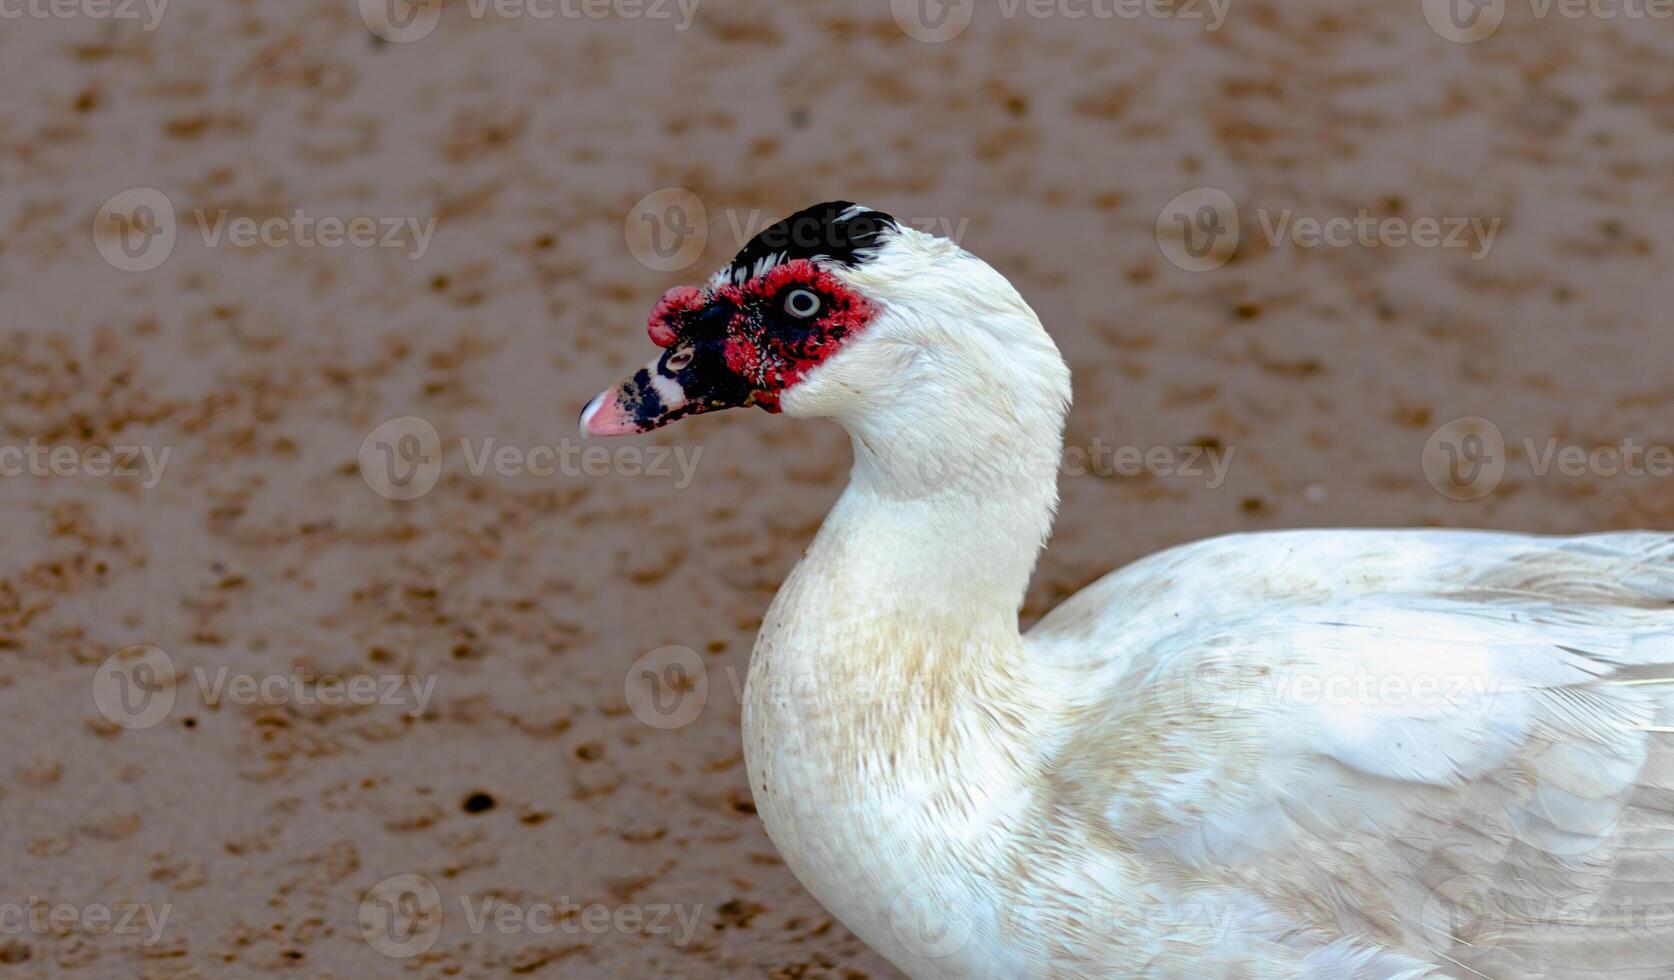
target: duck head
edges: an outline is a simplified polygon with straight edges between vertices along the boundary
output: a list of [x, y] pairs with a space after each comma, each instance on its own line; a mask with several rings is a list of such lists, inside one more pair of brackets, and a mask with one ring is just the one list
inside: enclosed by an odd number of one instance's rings
[[754, 404], [771, 412], [783, 411], [786, 393], [870, 326], [879, 308], [840, 273], [872, 259], [896, 226], [889, 216], [841, 201], [800, 212], [765, 230], [703, 287], [683, 286], [667, 291], [649, 317], [648, 332], [661, 354], [627, 380], [593, 399], [582, 414], [583, 433], [604, 436], [647, 432], [689, 415]]
[[648, 333], [660, 352], [642, 370], [592, 399], [580, 415], [584, 435], [611, 436], [647, 432], [691, 415], [748, 405], [796, 417], [834, 418], [850, 430], [860, 454], [940, 457], [952, 451], [993, 454], [1035, 448], [1049, 451], [1054, 467], [1069, 396], [1069, 372], [1032, 310], [1004, 277], [951, 240], [927, 235], [880, 212], [844, 201], [807, 208], [764, 230], [705, 285], [671, 289], [649, 315]]

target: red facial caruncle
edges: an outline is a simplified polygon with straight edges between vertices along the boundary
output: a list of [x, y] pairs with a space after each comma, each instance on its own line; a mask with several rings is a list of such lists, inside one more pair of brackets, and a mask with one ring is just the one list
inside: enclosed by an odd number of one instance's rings
[[845, 202], [831, 202], [801, 211], [760, 232], [707, 287], [684, 286], [667, 291], [650, 314], [646, 328], [660, 355], [623, 382], [594, 398], [582, 413], [582, 429], [590, 435], [620, 435], [650, 431], [683, 417], [730, 407], [757, 405], [773, 413], [781, 410], [784, 396], [868, 327], [877, 312], [876, 305], [847, 284], [844, 272], [874, 260], [898, 228], [890, 216]]
[[[660, 348], [688, 344], [699, 349], [693, 363], [701, 359], [701, 349], [717, 342], [725, 372], [750, 390], [750, 402], [778, 412], [781, 394], [804, 377], [865, 327], [875, 313], [873, 307], [832, 273], [807, 259], [784, 263], [743, 284], [721, 283], [706, 291], [688, 286], [668, 290], [653, 310], [647, 332]], [[704, 394], [703, 389], [729, 387], [714, 377], [696, 380], [698, 389], [687, 394]]]
[[750, 383], [758, 393], [756, 402], [777, 412], [781, 394], [838, 351], [847, 340], [861, 332], [876, 313], [870, 304], [831, 273], [804, 259], [782, 265], [740, 287], [723, 287], [717, 291], [749, 313], [726, 343], [727, 366]]

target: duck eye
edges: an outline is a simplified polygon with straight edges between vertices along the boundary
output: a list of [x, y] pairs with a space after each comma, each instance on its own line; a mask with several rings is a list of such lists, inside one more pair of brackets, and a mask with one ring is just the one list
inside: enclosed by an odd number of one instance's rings
[[807, 319], [816, 315], [822, 307], [822, 300], [819, 294], [807, 289], [797, 289], [789, 293], [785, 302], [785, 311], [796, 318]]
[[684, 369], [692, 363], [695, 353], [692, 348], [688, 347], [671, 353], [665, 361], [664, 366], [667, 371], [676, 372]]

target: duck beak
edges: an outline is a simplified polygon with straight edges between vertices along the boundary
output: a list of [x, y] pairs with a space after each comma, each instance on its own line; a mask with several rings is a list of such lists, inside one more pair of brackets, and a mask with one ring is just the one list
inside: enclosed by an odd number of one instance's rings
[[581, 412], [580, 429], [583, 436], [619, 436], [648, 432], [688, 416], [733, 407], [743, 407], [756, 403], [756, 395], [745, 382], [725, 366], [723, 356], [716, 350], [701, 348], [692, 353], [670, 349], [628, 379], [594, 397]]
[[632, 415], [622, 409], [621, 385], [599, 394], [587, 403], [580, 416], [580, 432], [583, 437], [628, 435], [647, 430], [639, 428]]
[[[582, 436], [621, 436], [648, 432], [672, 421], [680, 404], [670, 405], [664, 394], [678, 394], [677, 385], [663, 385], [664, 391], [659, 391], [655, 362], [649, 368], [638, 371], [629, 379], [602, 392], [587, 403], [580, 416], [580, 429]], [[669, 387], [677, 388], [675, 392], [666, 392]]]
[[758, 392], [741, 376], [736, 350], [729, 355], [729, 333], [739, 316], [736, 304], [715, 301], [706, 292], [690, 286], [670, 289], [654, 309], [648, 323], [648, 335], [662, 352], [640, 371], [592, 399], [581, 412], [580, 427], [583, 436], [617, 436], [649, 432], [689, 415], [756, 404]]

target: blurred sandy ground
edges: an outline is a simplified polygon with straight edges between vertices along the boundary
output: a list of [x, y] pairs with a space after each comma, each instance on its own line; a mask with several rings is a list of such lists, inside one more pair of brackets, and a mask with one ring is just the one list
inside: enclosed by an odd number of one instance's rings
[[[1513, 440], [1658, 444], [1673, 440], [1669, 258], [1674, 245], [1674, 28], [1667, 21], [1535, 20], [1516, 2], [1498, 34], [1476, 45], [1444, 42], [1411, 0], [1233, 1], [1227, 21], [1006, 19], [985, 2], [966, 36], [939, 46], [908, 39], [884, 2], [702, 0], [695, 22], [475, 20], [456, 2], [430, 38], [401, 45], [375, 41], [349, 0], [172, 0], [157, 30], [79, 20], [0, 20], [0, 444], [172, 448], [162, 483], [91, 477], [0, 479], [0, 903], [146, 903], [171, 909], [161, 942], [75, 930], [0, 934], [0, 975], [13, 976], [867, 977], [893, 975], [795, 884], [758, 826], [740, 759], [738, 694], [758, 617], [842, 484], [849, 450], [837, 429], [738, 411], [684, 423], [641, 442], [704, 451], [695, 479], [471, 476], [457, 443], [563, 446], [585, 399], [649, 357], [643, 316], [664, 287], [701, 277], [739, 245], [730, 227], [840, 197], [957, 229], [1030, 297], [1074, 364], [1073, 446], [1217, 446], [1236, 453], [1227, 479], [1069, 476], [1057, 535], [1030, 594], [1030, 619], [1102, 572], [1155, 549], [1213, 533], [1304, 525], [1476, 525], [1559, 532], [1674, 523], [1669, 479], [1533, 477], [1516, 454], [1498, 491], [1474, 504], [1448, 500], [1425, 482], [1420, 452], [1436, 426], [1461, 415], [1488, 416]], [[119, 272], [99, 257], [90, 229], [102, 202], [130, 187], [157, 187], [184, 213], [438, 218], [430, 250], [209, 247], [190, 229], [155, 272]], [[91, 693], [99, 663], [134, 643], [163, 648], [180, 672], [410, 674], [435, 680], [434, 699], [416, 721], [403, 706], [211, 705], [188, 683], [163, 725], [127, 732], [103, 720]], [[1285, 207], [1307, 214], [1503, 218], [1487, 258], [1459, 249], [1269, 247], [1249, 230]], [[430, 420], [448, 446], [442, 482], [418, 501], [394, 503], [369, 491], [355, 460], [374, 425], [407, 414]], [[1230, 265], [1192, 274], [1163, 259], [1152, 230], [1167, 201], [1205, 184], [1233, 195], [1247, 231]], [[634, 261], [622, 230], [637, 200], [667, 186], [698, 194], [711, 219], [707, 253], [689, 271], [656, 272]], [[385, 958], [361, 937], [362, 896], [399, 873], [435, 882], [446, 914], [435, 946], [412, 959]], [[697, 931], [470, 929], [458, 901], [686, 909]], [[665, 731], [639, 721], [624, 695], [630, 664], [672, 643], [707, 663], [708, 703], [686, 727]]]

